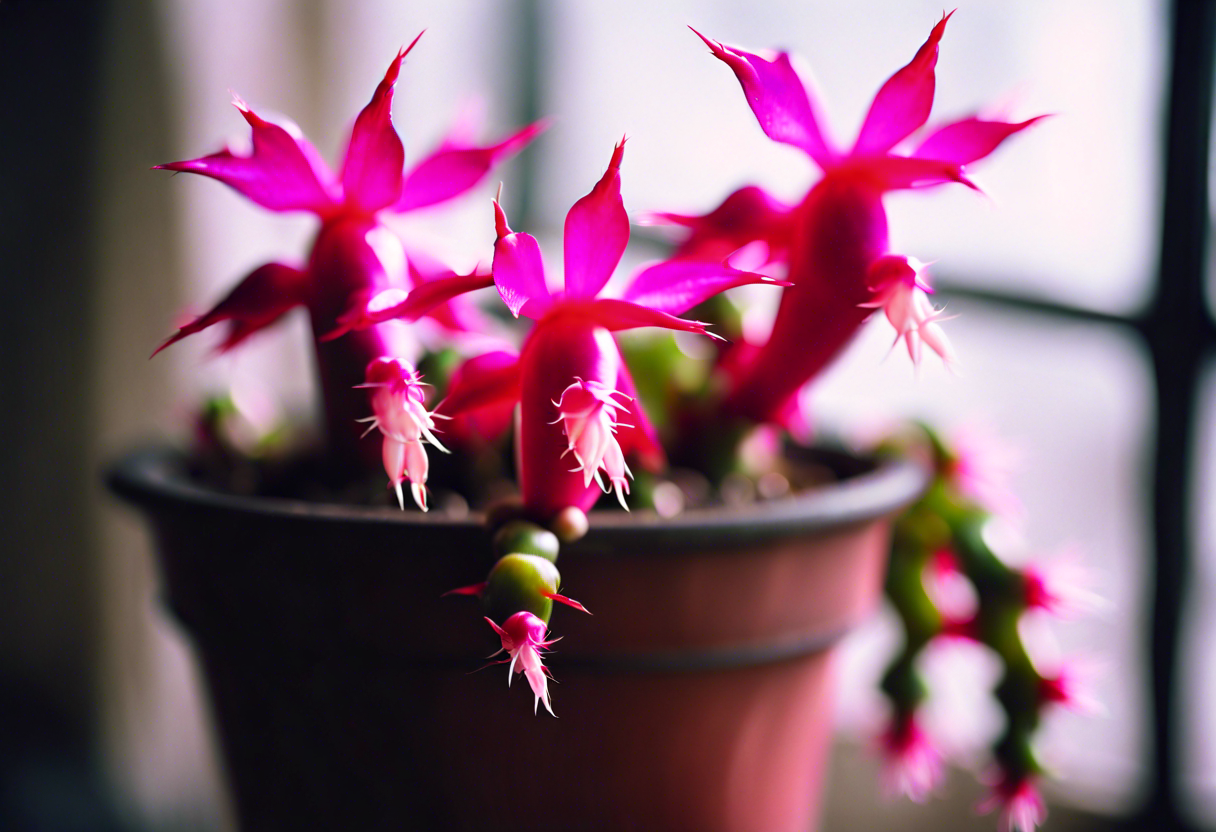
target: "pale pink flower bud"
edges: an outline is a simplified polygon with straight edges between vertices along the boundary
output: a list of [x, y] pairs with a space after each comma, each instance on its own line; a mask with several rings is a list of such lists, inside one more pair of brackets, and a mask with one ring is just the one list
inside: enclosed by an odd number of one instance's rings
[[[585, 487], [594, 479], [606, 492], [615, 487], [618, 499], [625, 509], [624, 494], [629, 492], [628, 478], [632, 476], [615, 435], [618, 424], [618, 410], [622, 405], [611, 398], [622, 394], [596, 382], [587, 382], [577, 379], [563, 391], [560, 401], [556, 403], [568, 443], [566, 453], [573, 455], [577, 467], [571, 470], [583, 472]], [[607, 476], [610, 484], [605, 488], [600, 473], [602, 469]]]
[[914, 718], [896, 720], [880, 737], [880, 746], [883, 756], [884, 769], [883, 774], [884, 789], [890, 795], [902, 795], [918, 803], [924, 802], [942, 781], [942, 756]]
[[488, 617], [487, 621], [501, 639], [502, 647], [498, 652], [507, 652], [509, 657], [504, 663], [509, 662], [508, 685], [516, 672], [524, 674], [534, 694], [534, 713], [542, 701], [551, 715], [553, 714], [547, 684], [549, 673], [543, 664], [542, 652], [555, 641], [545, 639], [547, 628], [545, 622], [531, 612], [521, 611], [509, 617], [501, 627]]
[[424, 442], [429, 443], [444, 453], [448, 452], [435, 437], [434, 414], [426, 411], [424, 385], [416, 370], [408, 362], [393, 358], [378, 358], [367, 365], [364, 387], [372, 390], [373, 416], [360, 421], [369, 422], [368, 432], [378, 428], [383, 435], [382, 457], [385, 470], [403, 509], [404, 503], [402, 481], [409, 479], [411, 493], [418, 507], [424, 511], [428, 510], [426, 483], [429, 467]]
[[990, 794], [977, 807], [978, 812], [985, 813], [1000, 809], [999, 828], [1000, 832], [1034, 832], [1046, 819], [1047, 811], [1044, 801], [1030, 776], [1016, 777], [1003, 774], [992, 788]]
[[868, 308], [882, 308], [887, 318], [896, 331], [895, 345], [904, 340], [913, 364], [920, 364], [923, 343], [938, 354], [947, 365], [953, 364], [955, 354], [947, 337], [937, 322], [944, 320], [943, 312], [934, 307], [928, 296], [933, 291], [924, 278], [925, 266], [916, 259], [898, 255], [886, 255], [876, 259], [869, 269], [867, 283], [875, 295], [873, 300], [858, 305]]

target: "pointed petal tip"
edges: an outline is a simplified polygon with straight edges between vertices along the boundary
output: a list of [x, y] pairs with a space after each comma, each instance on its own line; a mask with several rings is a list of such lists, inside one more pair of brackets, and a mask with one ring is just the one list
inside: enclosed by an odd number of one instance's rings
[[712, 53], [717, 56], [720, 52], [724, 51], [723, 45], [719, 42], [711, 39], [694, 28], [693, 26], [689, 25], [688, 28], [709, 47]]
[[382, 84], [394, 85], [398, 77], [401, 65], [404, 59], [411, 51], [425, 33], [427, 29], [424, 29], [406, 46], [401, 47], [386, 71]]
[[148, 359], [149, 361], [168, 347], [185, 337], [186, 334], [180, 330], [178, 332], [168, 337], [150, 354]]
[[499, 201], [501, 197], [501, 186], [500, 184], [499, 196], [492, 200], [495, 214], [495, 227], [498, 240], [513, 233], [508, 224], [505, 213], [501, 206]]

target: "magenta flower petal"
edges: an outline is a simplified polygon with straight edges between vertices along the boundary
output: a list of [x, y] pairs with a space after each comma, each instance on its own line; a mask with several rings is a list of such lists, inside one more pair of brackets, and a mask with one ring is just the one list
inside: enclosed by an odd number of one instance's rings
[[680, 245], [674, 256], [678, 258], [720, 261], [741, 247], [757, 240], [768, 244], [770, 261], [782, 258], [789, 247], [791, 207], [777, 200], [756, 186], [746, 186], [729, 195], [716, 209], [702, 216], [661, 213], [651, 214], [652, 221], [680, 225], [690, 229], [691, 233]]
[[226, 149], [218, 153], [192, 160], [159, 165], [154, 168], [199, 174], [213, 178], [229, 186], [262, 207], [279, 212], [302, 210], [325, 215], [337, 206], [329, 189], [332, 177], [316, 150], [294, 125], [279, 125], [259, 117], [238, 97], [233, 102], [252, 129], [252, 153], [248, 156], [239, 156]]
[[400, 197], [393, 207], [394, 211], [405, 212], [433, 205], [454, 198], [478, 184], [493, 166], [520, 151], [547, 127], [548, 123], [543, 121], [534, 123], [496, 144], [487, 146], [470, 146], [447, 141], [406, 174]]
[[347, 204], [367, 212], [374, 212], [396, 202], [402, 192], [404, 157], [404, 147], [392, 124], [391, 113], [393, 90], [402, 61], [422, 36], [421, 32], [410, 45], [402, 49], [391, 63], [368, 104], [356, 118], [347, 148], [342, 171], [342, 180]]
[[607, 170], [588, 194], [576, 202], [567, 215], [564, 228], [565, 291], [568, 297], [587, 298], [594, 297], [608, 280], [618, 264], [628, 242], [630, 232], [629, 221], [623, 205], [619, 170], [625, 143], [623, 138], [615, 147]]
[[610, 331], [615, 331], [652, 326], [707, 335], [717, 340], [724, 340], [719, 336], [707, 330], [705, 323], [680, 318], [662, 311], [648, 308], [626, 300], [600, 298], [593, 301], [587, 306], [587, 313], [590, 318]]
[[876, 95], [859, 134], [853, 153], [859, 155], [883, 154], [923, 125], [928, 119], [932, 107], [935, 91], [935, 68], [938, 57], [938, 46], [946, 24], [953, 12], [944, 15], [932, 30], [928, 38], [911, 61], [889, 78]]
[[815, 112], [816, 108], [801, 80], [793, 68], [788, 54], [782, 51], [772, 60], [712, 40], [693, 29], [716, 57], [728, 65], [735, 74], [762, 129], [771, 139], [797, 147], [802, 150], [823, 169], [835, 163], [837, 154], [830, 147], [821, 132]]
[[446, 416], [457, 416], [476, 409], [502, 404], [512, 405], [519, 400], [519, 387], [520, 371], [518, 356], [504, 351], [494, 351], [477, 356], [465, 361], [454, 374], [446, 398], [434, 409]]
[[927, 158], [915, 158], [891, 155], [865, 159], [863, 170], [885, 190], [908, 189], [952, 182], [961, 183], [974, 190], [979, 189], [965, 174], [959, 164], [953, 162]]
[[331, 340], [351, 330], [360, 330], [385, 321], [396, 319], [415, 321], [434, 310], [438, 306], [468, 292], [493, 286], [495, 281], [491, 275], [475, 273], [467, 275], [458, 275], [417, 284], [410, 290], [391, 288], [375, 294], [365, 303], [353, 309], [339, 319], [339, 327], [324, 336], [322, 340]]
[[293, 308], [305, 304], [308, 293], [309, 277], [307, 273], [282, 264], [270, 263], [256, 269], [237, 285], [212, 309], [183, 326], [156, 349], [153, 356], [177, 341], [221, 322], [229, 322], [228, 332], [220, 347], [220, 351], [227, 351], [259, 330], [272, 324]]
[[1011, 123], [968, 118], [944, 126], [927, 137], [911, 155], [923, 159], [935, 159], [963, 165], [982, 159], [991, 153], [1007, 138], [1047, 116], [1040, 116], [1018, 123]]
[[504, 213], [497, 201], [493, 204], [495, 208], [497, 236], [493, 264], [493, 278], [501, 297], [515, 317], [519, 316], [525, 305], [531, 304], [528, 315], [535, 317], [549, 304], [550, 296], [545, 280], [543, 260], [537, 241], [530, 234], [511, 232]]
[[727, 265], [691, 260], [672, 260], [653, 265], [640, 272], [625, 291], [621, 299], [659, 312], [679, 314], [721, 292], [744, 285], [763, 284], [787, 286], [792, 284], [761, 274], [738, 270]]

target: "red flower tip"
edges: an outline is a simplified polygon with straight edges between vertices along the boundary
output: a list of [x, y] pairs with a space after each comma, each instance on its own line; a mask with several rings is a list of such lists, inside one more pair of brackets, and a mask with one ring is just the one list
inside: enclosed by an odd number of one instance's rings
[[395, 58], [389, 66], [380, 86], [392, 86], [396, 81], [399, 75], [400, 67], [404, 59], [410, 52], [418, 42], [426, 30], [424, 28], [408, 45], [400, 49]]
[[543, 663], [542, 654], [555, 640], [545, 640], [546, 624], [532, 612], [520, 611], [509, 617], [501, 627], [489, 618], [485, 619], [500, 637], [502, 646], [498, 652], [507, 652], [510, 657], [502, 662], [509, 663], [508, 684], [516, 673], [524, 673], [534, 694], [534, 714], [542, 700], [551, 715], [553, 715], [547, 684], [549, 674]]
[[479, 583], [456, 588], [443, 593], [440, 597], [445, 597], [458, 595], [479, 597], [483, 596], [487, 587], [487, 582], [485, 581]]
[[569, 606], [587, 614], [591, 614], [580, 602], [563, 595], [557, 593], [541, 592], [542, 596], [548, 598], [553, 601]]

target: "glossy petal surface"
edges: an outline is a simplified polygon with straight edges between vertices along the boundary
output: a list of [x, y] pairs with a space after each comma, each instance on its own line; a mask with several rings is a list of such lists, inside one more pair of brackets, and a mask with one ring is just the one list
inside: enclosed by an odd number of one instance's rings
[[1028, 127], [1047, 116], [1039, 116], [1022, 122], [1014, 123], [995, 121], [987, 121], [976, 118], [963, 119], [944, 126], [931, 134], [922, 142], [912, 155], [919, 158], [942, 160], [959, 165], [965, 165], [988, 156], [1008, 137]]
[[833, 163], [836, 156], [822, 135], [810, 96], [794, 69], [786, 52], [780, 52], [772, 60], [710, 39], [693, 30], [706, 44], [714, 55], [732, 69], [743, 89], [747, 100], [763, 131], [773, 140], [798, 147], [825, 170]]
[[393, 204], [399, 197], [402, 190], [404, 158], [404, 147], [392, 123], [391, 112], [394, 85], [397, 79], [402, 61], [418, 41], [421, 34], [408, 46], [401, 50], [391, 64], [368, 104], [356, 118], [346, 151], [342, 172], [342, 181], [347, 204], [367, 212], [373, 212]]
[[565, 291], [570, 298], [593, 298], [609, 279], [621, 259], [630, 236], [629, 221], [622, 202], [619, 167], [623, 156], [624, 144], [624, 139], [615, 148], [606, 172], [589, 193], [575, 203], [566, 216], [564, 230]]
[[529, 234], [512, 232], [507, 225], [506, 218], [500, 206], [495, 201], [496, 225], [498, 237], [495, 245], [493, 265], [493, 278], [501, 297], [513, 314], [518, 317], [526, 305], [533, 304], [528, 314], [534, 317], [542, 312], [548, 303], [550, 296], [545, 280], [543, 259], [537, 241]]
[[744, 285], [769, 284], [776, 286], [790, 285], [766, 275], [738, 270], [727, 265], [690, 260], [676, 259], [653, 265], [640, 272], [623, 293], [621, 299], [654, 311], [677, 315], [724, 291]]
[[227, 351], [258, 331], [272, 324], [293, 308], [304, 304], [307, 298], [309, 277], [307, 273], [282, 264], [271, 263], [262, 266], [252, 272], [212, 309], [183, 326], [157, 348], [153, 355], [182, 339], [219, 323], [229, 322], [228, 331], [220, 347], [220, 351]]
[[400, 198], [393, 207], [396, 211], [405, 212], [444, 202], [462, 194], [482, 181], [493, 167], [520, 151], [547, 127], [547, 123], [539, 122], [523, 129], [496, 144], [485, 146], [474, 146], [461, 143], [446, 142], [406, 174]]
[[252, 153], [247, 156], [237, 155], [228, 150], [192, 160], [158, 165], [157, 169], [196, 173], [213, 178], [229, 186], [257, 204], [272, 211], [309, 211], [323, 215], [334, 208], [336, 203], [331, 193], [331, 175], [313, 147], [293, 125], [283, 126], [263, 119], [251, 110], [240, 98], [233, 102], [252, 129]]
[[886, 81], [875, 97], [861, 129], [853, 153], [860, 155], [882, 154], [925, 124], [931, 111], [935, 93], [935, 73], [940, 41], [952, 12], [944, 15], [911, 61]]

